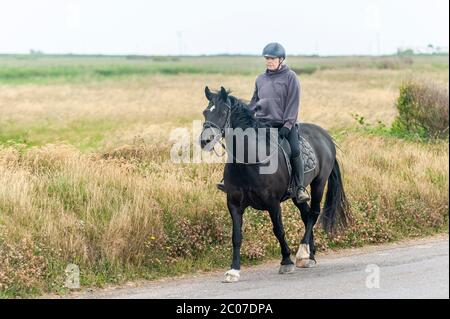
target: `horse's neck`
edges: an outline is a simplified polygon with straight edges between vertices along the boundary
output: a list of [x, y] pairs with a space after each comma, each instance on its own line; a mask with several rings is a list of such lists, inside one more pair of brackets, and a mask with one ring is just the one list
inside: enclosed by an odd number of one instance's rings
[[[247, 117], [243, 117], [242, 114], [237, 114], [234, 119], [239, 119], [234, 121], [233, 120], [233, 112], [231, 119], [231, 128], [234, 130], [239, 129], [243, 130], [240, 132], [234, 131], [234, 134], [238, 135], [242, 133], [245, 134], [247, 129], [253, 129], [253, 138], [249, 138], [244, 148], [245, 157], [248, 158], [248, 152], [251, 152], [261, 148], [261, 147], [268, 152], [273, 152], [273, 147], [277, 148], [278, 143], [271, 145], [275, 140], [273, 134], [266, 130], [270, 128], [262, 125], [255, 119]], [[259, 156], [259, 152], [256, 152], [256, 162], [264, 162], [268, 160], [268, 155]], [[232, 151], [232, 155], [234, 159], [241, 158], [236, 154], [237, 148], [235, 144]], [[259, 131], [260, 128], [264, 131]], [[239, 112], [245, 112], [244, 110]], [[262, 141], [260, 137], [263, 137]], [[256, 144], [258, 146], [256, 149]]]
[[253, 128], [257, 130], [260, 126], [259, 122], [251, 116], [245, 108], [247, 108], [247, 106], [235, 106], [232, 112], [230, 119], [230, 126], [234, 129], [239, 128], [243, 130], [245, 130], [249, 128]]

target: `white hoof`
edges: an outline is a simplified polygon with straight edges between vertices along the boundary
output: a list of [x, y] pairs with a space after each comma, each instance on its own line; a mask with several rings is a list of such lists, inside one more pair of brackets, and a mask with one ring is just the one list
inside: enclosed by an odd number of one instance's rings
[[225, 273], [225, 276], [224, 283], [230, 283], [239, 281], [240, 277], [240, 271], [235, 269], [231, 269]]
[[289, 264], [287, 265], [281, 265], [279, 270], [279, 274], [287, 274], [291, 273], [295, 271], [295, 268], [294, 264]]
[[312, 267], [316, 266], [316, 262], [314, 260], [307, 258], [305, 259], [296, 259], [296, 267], [301, 268], [312, 268]]

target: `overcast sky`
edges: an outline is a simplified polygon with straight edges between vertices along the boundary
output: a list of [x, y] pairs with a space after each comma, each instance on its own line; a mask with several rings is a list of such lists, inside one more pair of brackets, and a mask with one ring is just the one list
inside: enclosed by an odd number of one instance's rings
[[259, 54], [266, 43], [276, 41], [282, 43], [289, 54], [305, 54], [338, 55], [393, 53], [401, 46], [425, 47], [429, 44], [449, 47], [449, 0], [287, 0], [279, 1], [256, 0], [163, 0], [159, 1], [135, 0], [0, 0], [0, 53], [28, 53], [30, 49], [40, 50], [46, 53], [153, 54], [211, 54], [226, 53]]

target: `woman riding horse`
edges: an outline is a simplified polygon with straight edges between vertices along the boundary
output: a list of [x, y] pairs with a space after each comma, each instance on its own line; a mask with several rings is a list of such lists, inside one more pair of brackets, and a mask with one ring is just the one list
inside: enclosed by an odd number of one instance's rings
[[[296, 124], [299, 111], [300, 93], [300, 84], [296, 74], [287, 65], [283, 63], [286, 57], [285, 50], [281, 44], [277, 43], [270, 43], [264, 47], [262, 55], [266, 58], [266, 71], [258, 76], [256, 80], [254, 93], [248, 108], [257, 112], [255, 116], [269, 127], [279, 128], [279, 136], [288, 140], [291, 148], [291, 156], [290, 160], [294, 177], [294, 195], [297, 201], [301, 203], [311, 199], [305, 190], [304, 183], [304, 167], [299, 145], [299, 136]], [[220, 183], [216, 186], [221, 190], [224, 190], [224, 184]]]
[[[313, 267], [316, 263], [315, 255], [316, 251], [313, 229], [319, 217], [326, 234], [335, 234], [346, 228], [351, 220], [351, 211], [346, 197], [339, 163], [336, 157], [336, 147], [332, 137], [322, 128], [314, 124], [306, 123], [298, 124], [302, 137], [310, 146], [315, 159], [315, 166], [304, 175], [298, 150], [298, 134], [295, 123], [298, 113], [300, 89], [298, 80], [294, 72], [282, 63], [285, 57], [284, 49], [279, 44], [270, 44], [263, 50], [267, 63], [267, 72], [257, 77], [254, 96], [250, 105], [233, 96], [223, 87], [218, 91], [212, 93], [206, 85], [205, 94], [209, 105], [202, 111], [205, 119], [199, 141], [202, 150], [211, 151], [221, 138], [226, 138], [228, 158], [224, 168], [224, 190], [227, 196], [227, 205], [232, 221], [232, 261], [230, 270], [225, 273], [225, 282], [237, 282], [240, 276], [243, 215], [247, 207], [268, 212], [273, 225], [273, 231], [280, 245], [282, 258], [279, 270], [280, 274], [292, 273], [296, 266], [302, 268]], [[257, 157], [250, 160], [250, 155], [255, 155], [255, 148], [272, 149], [271, 132], [276, 129], [270, 127], [268, 131], [266, 122], [279, 129], [279, 133], [289, 141], [294, 154], [293, 165], [300, 192], [291, 199], [299, 211], [305, 226], [305, 233], [301, 239], [294, 264], [291, 258], [291, 251], [286, 239], [282, 218], [281, 203], [289, 198], [287, 194], [290, 181], [289, 167], [278, 140], [274, 151], [266, 158], [258, 152]], [[302, 186], [311, 186], [311, 204], [300, 201]], [[262, 173], [261, 169], [273, 161], [276, 163], [271, 173]], [[259, 135], [261, 130], [267, 134]], [[234, 140], [242, 142], [235, 145]], [[324, 197], [323, 209], [321, 203]], [[324, 188], [328, 185], [326, 193]]]

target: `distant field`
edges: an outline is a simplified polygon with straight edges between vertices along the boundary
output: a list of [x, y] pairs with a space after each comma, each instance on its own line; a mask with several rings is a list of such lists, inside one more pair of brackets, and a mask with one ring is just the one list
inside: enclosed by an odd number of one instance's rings
[[[183, 73], [190, 74], [218, 74], [251, 75], [261, 71], [261, 57], [251, 56], [174, 57], [119, 56], [115, 57], [101, 56], [73, 56], [21, 55], [0, 55], [0, 83], [37, 83], [60, 82], [74, 82], [97, 81], [103, 79], [154, 74], [161, 74], [174, 75]], [[419, 56], [351, 57], [309, 57], [297, 56], [289, 57], [287, 61], [292, 68], [299, 74], [311, 74], [318, 70], [347, 68], [360, 69], [405, 69], [427, 71], [448, 70], [449, 56]]]
[[[264, 69], [260, 57], [152, 57], [4, 56], [0, 58], [0, 297], [32, 295], [48, 291], [64, 293], [64, 269], [68, 263], [76, 263], [81, 269], [83, 286], [117, 283], [140, 278], [153, 278], [199, 270], [209, 270], [228, 265], [230, 260], [230, 222], [223, 193], [217, 191], [214, 184], [221, 179], [223, 164], [175, 164], [170, 161], [170, 132], [177, 127], [192, 128], [192, 120], [202, 120], [201, 112], [206, 105], [204, 86], [229, 88], [238, 97], [250, 99], [256, 75]], [[355, 223], [344, 235], [330, 239], [318, 229], [316, 240], [320, 250], [381, 242], [444, 231], [448, 228], [449, 151], [448, 140], [429, 142], [396, 138], [367, 131], [362, 126], [390, 125], [397, 114], [395, 103], [402, 81], [414, 78], [448, 84], [448, 56], [391, 57], [290, 57], [287, 62], [299, 75], [302, 88], [300, 121], [318, 124], [330, 131], [340, 147], [338, 157], [342, 164], [346, 190], [353, 209]], [[250, 209], [245, 218], [243, 254], [245, 265], [278, 255], [278, 247], [267, 215]], [[295, 250], [304, 227], [293, 205], [285, 202], [283, 209], [288, 240]]]

